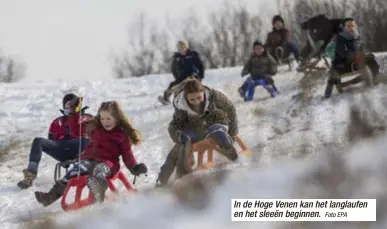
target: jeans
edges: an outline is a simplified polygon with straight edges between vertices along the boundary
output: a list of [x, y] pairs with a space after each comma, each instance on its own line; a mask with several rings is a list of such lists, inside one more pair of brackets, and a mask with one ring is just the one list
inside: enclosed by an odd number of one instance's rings
[[[56, 160], [61, 162], [75, 159], [83, 152], [86, 147], [88, 143], [88, 139], [83, 137], [79, 140], [80, 139], [68, 140], [58, 140], [60, 141], [46, 139], [44, 138], [38, 137], [33, 140], [30, 153], [29, 158], [28, 170], [34, 173], [38, 173], [38, 168], [42, 155], [42, 151]], [[81, 144], [80, 151], [79, 148], [79, 144]]]

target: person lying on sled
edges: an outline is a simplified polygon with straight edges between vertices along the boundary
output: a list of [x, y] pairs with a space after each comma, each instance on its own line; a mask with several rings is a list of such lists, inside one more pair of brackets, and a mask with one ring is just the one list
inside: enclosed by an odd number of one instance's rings
[[[333, 56], [331, 72], [328, 80], [326, 90], [324, 96], [325, 98], [329, 98], [332, 94], [333, 86], [336, 85], [339, 92], [342, 92], [342, 88], [348, 86], [352, 84], [356, 84], [362, 81], [362, 79], [360, 76], [346, 82], [342, 83], [339, 76], [343, 74], [352, 72], [353, 70], [357, 71], [360, 67], [357, 62], [356, 53], [359, 52], [364, 52], [361, 49], [361, 43], [359, 33], [358, 33], [356, 21], [352, 18], [345, 18], [342, 23], [343, 31], [336, 36], [331, 42], [330, 47], [330, 51], [334, 50], [334, 56]], [[364, 64], [369, 67], [372, 73], [374, 81], [379, 73], [380, 67], [372, 53], [365, 53]]]
[[231, 161], [236, 161], [238, 157], [237, 151], [233, 144], [238, 131], [238, 126], [236, 109], [232, 102], [221, 92], [203, 85], [198, 79], [191, 79], [186, 82], [182, 91], [174, 98], [173, 103], [175, 110], [172, 121], [170, 122], [168, 130], [171, 138], [175, 144], [167, 157], [165, 162], [162, 166], [157, 181], [157, 186], [164, 186], [177, 166], [176, 177], [179, 178], [191, 172], [185, 165], [191, 150], [191, 144], [207, 138], [211, 138], [215, 140], [224, 156]]
[[60, 110], [63, 115], [53, 120], [49, 128], [48, 138], [36, 137], [33, 140], [29, 156], [29, 160], [27, 168], [23, 169], [24, 179], [18, 182], [17, 185], [19, 188], [24, 189], [31, 187], [38, 174], [38, 168], [43, 152], [50, 156], [59, 162], [63, 162], [76, 159], [84, 150], [88, 142], [85, 131], [86, 130], [85, 126], [79, 124], [80, 121], [90, 119], [92, 115], [83, 113], [88, 108], [87, 106], [81, 109], [82, 105], [82, 99], [71, 92], [63, 97], [62, 102], [63, 110]]
[[35, 196], [38, 202], [44, 206], [48, 206], [60, 198], [63, 194], [67, 183], [70, 179], [79, 175], [89, 175], [87, 182], [87, 186], [94, 196], [96, 202], [103, 203], [105, 192], [108, 188], [107, 179], [113, 176], [119, 171], [120, 167], [119, 157], [122, 156], [124, 163], [131, 173], [136, 176], [147, 173], [147, 167], [142, 163], [137, 164], [131, 148], [131, 144], [137, 144], [141, 141], [139, 131], [132, 126], [117, 102], [111, 101], [102, 103], [99, 109], [96, 117], [86, 122], [89, 136], [89, 143], [84, 153], [80, 156], [81, 161], [73, 166], [67, 173], [62, 180], [58, 180], [54, 185], [49, 192], [35, 192]]
[[277, 72], [277, 64], [275, 60], [266, 52], [265, 48], [261, 42], [257, 41], [253, 43], [253, 54], [245, 65], [242, 71], [241, 76], [243, 77], [248, 74], [251, 76], [247, 78], [243, 84], [238, 90], [241, 96], [245, 101], [249, 101], [253, 99], [256, 86], [260, 85], [264, 87], [268, 91], [272, 97], [276, 96], [279, 93], [276, 87], [272, 78]]

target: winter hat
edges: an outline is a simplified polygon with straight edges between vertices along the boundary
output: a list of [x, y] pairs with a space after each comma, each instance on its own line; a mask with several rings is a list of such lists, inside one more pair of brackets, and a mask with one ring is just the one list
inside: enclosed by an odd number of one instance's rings
[[284, 20], [280, 15], [275, 15], [272, 19], [272, 25], [274, 25], [276, 21], [281, 21], [283, 25], [285, 25]]
[[79, 97], [72, 93], [68, 93], [70, 94], [66, 94], [63, 98], [62, 102], [62, 106], [64, 109], [65, 104], [69, 101], [73, 100], [74, 99], [79, 99]]
[[264, 46], [262, 42], [259, 41], [255, 41], [253, 44], [253, 48], [257, 46]]
[[346, 22], [351, 21], [355, 21], [355, 19], [351, 17], [348, 17], [344, 18], [341, 22], [341, 26], [344, 27]]

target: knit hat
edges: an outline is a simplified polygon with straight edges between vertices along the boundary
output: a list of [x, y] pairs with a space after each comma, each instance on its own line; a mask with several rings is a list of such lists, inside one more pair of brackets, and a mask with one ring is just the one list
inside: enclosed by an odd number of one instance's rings
[[66, 103], [69, 101], [70, 101], [74, 99], [79, 99], [77, 98], [79, 97], [72, 93], [68, 93], [70, 94], [66, 94], [63, 98], [62, 103], [62, 107], [64, 108]]
[[344, 27], [346, 22], [351, 21], [355, 21], [355, 19], [351, 17], [348, 17], [344, 18], [341, 22], [341, 26]]
[[284, 20], [280, 15], [275, 15], [272, 19], [272, 25], [274, 25], [276, 21], [281, 21], [283, 25], [285, 25]]
[[256, 41], [253, 43], [253, 47], [260, 46], [264, 46], [262, 42], [258, 41]]

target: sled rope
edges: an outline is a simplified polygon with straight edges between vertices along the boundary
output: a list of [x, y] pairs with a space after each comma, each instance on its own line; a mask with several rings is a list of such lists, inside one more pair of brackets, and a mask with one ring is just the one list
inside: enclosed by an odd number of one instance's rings
[[[82, 121], [81, 123], [82, 119], [82, 112], [80, 109], [80, 114], [79, 118], [80, 117], [78, 121], [79, 125], [79, 140], [78, 157], [77, 163], [78, 165], [78, 171], [77, 178], [81, 177], [80, 176], [81, 169], [80, 168], [80, 160], [82, 148]], [[79, 100], [79, 104], [80, 108], [82, 106], [81, 101], [82, 103], [82, 98], [80, 95]]]

